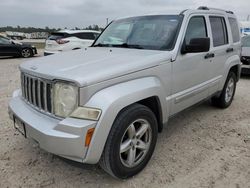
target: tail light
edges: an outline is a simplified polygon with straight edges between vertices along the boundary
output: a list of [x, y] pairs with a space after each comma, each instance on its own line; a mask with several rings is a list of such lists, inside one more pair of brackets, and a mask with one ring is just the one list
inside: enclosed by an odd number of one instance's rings
[[64, 44], [70, 42], [67, 40], [59, 39], [55, 41], [59, 44]]

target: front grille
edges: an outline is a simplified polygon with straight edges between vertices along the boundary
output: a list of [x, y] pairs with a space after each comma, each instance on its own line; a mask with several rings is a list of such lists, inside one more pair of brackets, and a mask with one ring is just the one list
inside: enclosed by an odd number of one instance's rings
[[52, 113], [52, 85], [50, 81], [43, 79], [35, 77], [22, 73], [21, 72], [21, 77], [22, 95], [23, 97], [27, 102], [36, 107], [40, 110], [42, 110], [49, 113]]

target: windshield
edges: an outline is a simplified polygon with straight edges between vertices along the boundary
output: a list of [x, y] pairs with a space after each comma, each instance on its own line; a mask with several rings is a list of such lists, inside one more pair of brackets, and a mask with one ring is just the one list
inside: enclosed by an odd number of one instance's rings
[[115, 21], [109, 25], [97, 40], [93, 46], [108, 47], [116, 47], [133, 48], [155, 50], [169, 50], [173, 48], [178, 31], [179, 27], [179, 23], [182, 21], [182, 17], [178, 15], [163, 15], [159, 16], [150, 16], [136, 17], [119, 20]]
[[246, 36], [248, 37], [243, 37], [242, 42], [242, 46], [245, 47], [250, 47], [250, 36]]

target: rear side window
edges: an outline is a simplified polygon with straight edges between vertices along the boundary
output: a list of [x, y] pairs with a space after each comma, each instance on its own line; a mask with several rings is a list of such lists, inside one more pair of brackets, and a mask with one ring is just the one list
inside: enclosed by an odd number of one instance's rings
[[202, 16], [195, 16], [190, 19], [187, 29], [185, 37], [186, 44], [189, 44], [191, 39], [196, 38], [203, 38], [207, 37], [207, 32], [205, 18]]
[[225, 20], [223, 17], [219, 17], [211, 16], [209, 18], [210, 20], [212, 32], [213, 39], [213, 43], [214, 47], [221, 46], [227, 44], [228, 44], [228, 37], [226, 25]]
[[61, 39], [67, 37], [68, 34], [67, 33], [55, 32], [53, 34], [52, 32], [48, 39], [51, 40], [56, 40]]
[[82, 33], [77, 33], [73, 35], [76, 36], [78, 38], [88, 40], [95, 40], [95, 36], [94, 33], [88, 32], [84, 33], [86, 32]]
[[237, 21], [235, 18], [229, 18], [229, 21], [232, 32], [233, 40], [234, 44], [235, 42], [239, 42], [240, 41], [240, 37], [239, 28]]

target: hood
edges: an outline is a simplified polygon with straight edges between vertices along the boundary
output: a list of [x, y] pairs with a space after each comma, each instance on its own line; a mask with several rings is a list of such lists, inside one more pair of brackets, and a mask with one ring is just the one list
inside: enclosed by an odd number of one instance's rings
[[170, 52], [164, 51], [142, 50], [135, 49], [117, 48], [90, 47], [90, 48], [83, 49], [67, 52], [57, 54], [44, 57], [37, 58], [25, 63], [21, 64], [20, 67], [21, 71], [25, 72], [32, 75], [53, 80], [65, 80], [69, 81], [74, 82], [81, 87], [97, 83], [125, 75], [145, 69], [156, 66], [165, 61], [169, 61], [171, 57]]
[[246, 56], [250, 57], [250, 47], [242, 47], [242, 51], [241, 54], [242, 56]]

